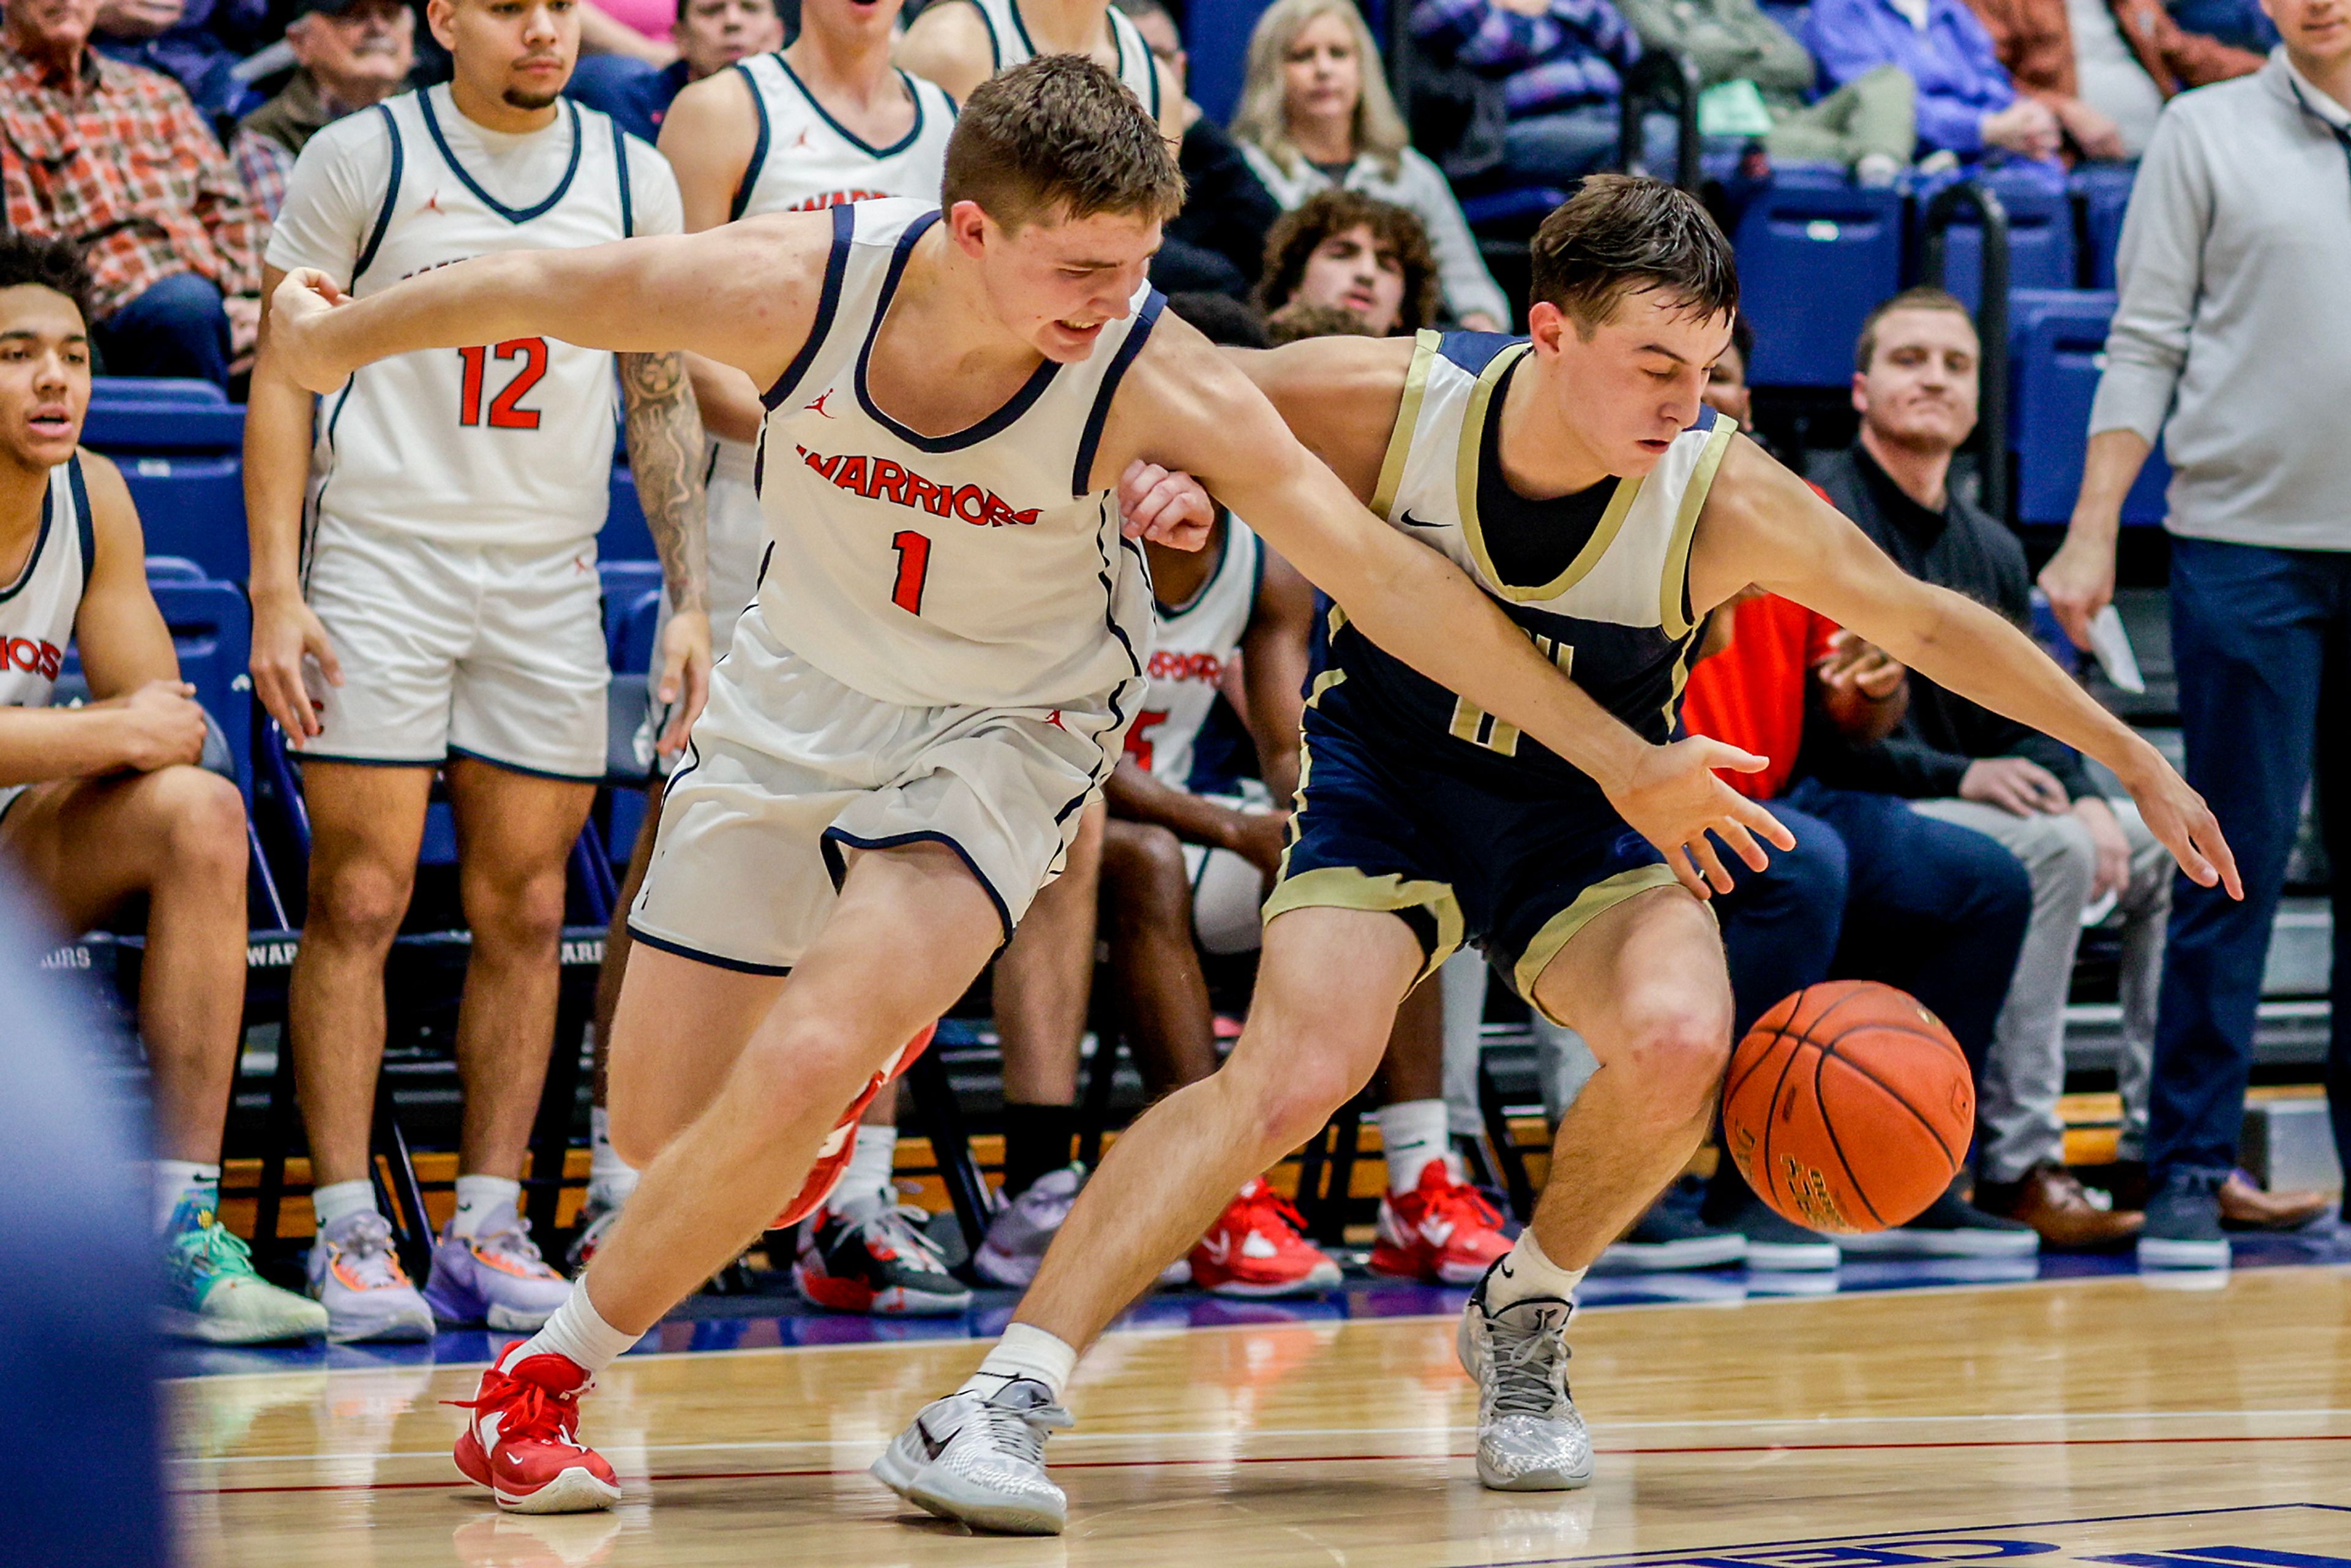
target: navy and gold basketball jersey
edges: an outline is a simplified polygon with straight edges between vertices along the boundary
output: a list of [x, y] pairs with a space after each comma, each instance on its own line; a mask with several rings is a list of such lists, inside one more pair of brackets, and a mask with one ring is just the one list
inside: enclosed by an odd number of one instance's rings
[[[1535, 502], [1515, 495], [1502, 476], [1498, 453], [1502, 390], [1531, 350], [1526, 340], [1485, 333], [1420, 333], [1372, 507], [1395, 528], [1448, 556], [1594, 700], [1653, 744], [1669, 739], [1696, 634], [1686, 590], [1692, 531], [1736, 423], [1705, 408], [1646, 477], [1611, 479], [1577, 495]], [[1385, 738], [1495, 789], [1515, 794], [1594, 791], [1588, 778], [1555, 754], [1372, 644], [1335, 606], [1330, 614], [1332, 669], [1319, 701], [1374, 745]]]

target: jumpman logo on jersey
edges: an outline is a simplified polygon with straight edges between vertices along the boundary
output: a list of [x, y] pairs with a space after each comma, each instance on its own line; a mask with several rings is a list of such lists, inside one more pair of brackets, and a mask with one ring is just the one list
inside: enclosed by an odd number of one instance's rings
[[1057, 708], [1049, 714], [1045, 722], [1055, 727], [1063, 729], [1067, 733], [1067, 727], [1063, 720], [1061, 711]]
[[435, 213], [446, 215], [445, 210], [440, 206], [438, 198], [440, 194], [436, 187], [428, 196], [420, 211]]
[[824, 405], [833, 389], [828, 387], [820, 396], [804, 406], [804, 412], [812, 411], [828, 419], [834, 418]]
[[796, 150], [810, 145], [810, 137], [808, 128], [803, 127], [799, 131], [790, 150]]

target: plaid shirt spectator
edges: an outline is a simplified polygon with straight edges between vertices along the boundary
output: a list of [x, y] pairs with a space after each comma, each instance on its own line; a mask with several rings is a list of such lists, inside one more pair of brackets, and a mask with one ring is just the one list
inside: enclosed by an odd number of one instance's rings
[[259, 214], [265, 222], [273, 222], [284, 204], [287, 181], [298, 156], [277, 141], [248, 129], [240, 129], [232, 139], [229, 150], [237, 172], [249, 192]]
[[1621, 90], [1620, 70], [1635, 62], [1643, 52], [1637, 37], [1608, 0], [1552, 0], [1544, 14], [1530, 16], [1488, 0], [1419, 0], [1409, 14], [1414, 37], [1437, 56], [1501, 83], [1507, 113], [1514, 120], [1617, 100]]
[[0, 41], [0, 180], [7, 225], [35, 233], [60, 234], [84, 242], [96, 285], [98, 314], [101, 319], [166, 277], [189, 271], [215, 282], [225, 295], [256, 294], [260, 285], [256, 214], [246, 187], [177, 82], [156, 73], [86, 53], [78, 81], [70, 81]]

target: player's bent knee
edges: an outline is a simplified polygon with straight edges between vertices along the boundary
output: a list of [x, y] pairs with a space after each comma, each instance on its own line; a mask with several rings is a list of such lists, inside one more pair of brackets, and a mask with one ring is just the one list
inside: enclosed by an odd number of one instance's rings
[[1278, 1156], [1300, 1146], [1319, 1134], [1331, 1119], [1368, 1081], [1373, 1067], [1359, 1071], [1333, 1053], [1301, 1051], [1289, 1052], [1281, 1071], [1257, 1080], [1236, 1077], [1233, 1085], [1252, 1105], [1260, 1147]]
[[390, 946], [405, 915], [413, 890], [413, 874], [406, 869], [354, 860], [324, 871], [314, 869], [310, 881], [307, 936], [316, 935], [351, 944]]
[[848, 1104], [888, 1056], [890, 1046], [867, 1031], [829, 1019], [805, 1019], [748, 1045], [737, 1061], [734, 1081], [742, 1084], [757, 1113], [771, 1119], [779, 1132], [817, 1106], [838, 1111]]
[[146, 782], [153, 793], [155, 807], [163, 819], [161, 841], [172, 871], [209, 881], [241, 882], [246, 868], [247, 850], [244, 800], [234, 782], [195, 767], [177, 766], [149, 775]]
[[1727, 1009], [1705, 1005], [1665, 1005], [1651, 1010], [1635, 1023], [1624, 1059], [1647, 1087], [1649, 1103], [1659, 1118], [1670, 1120], [1697, 1107], [1710, 1108], [1730, 1054], [1730, 1019]]

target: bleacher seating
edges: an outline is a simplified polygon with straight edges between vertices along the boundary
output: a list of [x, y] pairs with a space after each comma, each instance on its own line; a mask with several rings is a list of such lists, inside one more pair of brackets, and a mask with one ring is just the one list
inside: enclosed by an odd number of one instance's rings
[[[2018, 289], [2011, 293], [2011, 335], [2013, 393], [2011, 404], [2010, 440], [2016, 455], [2017, 517], [2023, 523], [2063, 524], [2070, 517], [2081, 478], [2089, 414], [2104, 359], [2104, 343], [2116, 298], [2108, 291]], [[2126, 500], [2122, 517], [2126, 524], [2159, 524], [2164, 515], [2164, 493], [2169, 472], [2159, 450], [2151, 455]]]
[[210, 577], [225, 582], [241, 582], [249, 575], [241, 465], [244, 408], [227, 402], [221, 390], [206, 382], [99, 377], [95, 382], [83, 442], [117, 461], [140, 513], [150, 553], [192, 559]]
[[[2074, 287], [2077, 277], [2074, 209], [2069, 192], [2060, 178], [2036, 165], [2011, 166], [1986, 171], [1975, 176], [2001, 203], [2009, 222], [2011, 289], [2062, 289]], [[1982, 274], [1982, 229], [1964, 211], [1954, 219], [1947, 232], [1944, 286], [1973, 308], [1980, 304]]]
[[2110, 290], [2116, 287], [2115, 265], [2121, 230], [2137, 167], [2087, 163], [2074, 172], [2070, 185], [2083, 211], [2082, 234], [2085, 252], [2082, 282], [2089, 287]]
[[1750, 380], [1759, 386], [1840, 387], [1851, 378], [1854, 344], [1868, 310], [1902, 287], [1905, 198], [1898, 190], [1856, 188], [1838, 171], [1821, 174], [1786, 170], [1749, 202], [1733, 235], [1740, 273], [1742, 306], [1761, 327]]

